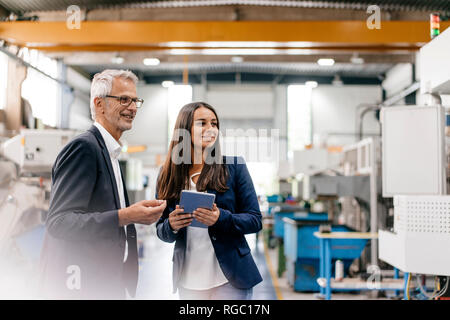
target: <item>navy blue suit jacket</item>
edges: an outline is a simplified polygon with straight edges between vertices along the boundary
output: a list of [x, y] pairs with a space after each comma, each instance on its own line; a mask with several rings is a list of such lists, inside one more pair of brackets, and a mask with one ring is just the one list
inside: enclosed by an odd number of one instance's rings
[[[52, 171], [52, 182], [50, 206], [46, 222], [46, 232], [41, 257], [41, 269], [40, 288], [43, 296], [52, 298], [117, 299], [125, 298], [125, 288], [134, 296], [136, 288], [138, 273], [138, 261], [136, 239], [136, 231], [134, 225], [127, 225], [127, 236], [123, 227], [119, 227], [118, 212], [120, 205], [116, 182], [109, 154], [104, 141], [98, 129], [93, 125], [88, 131], [78, 136], [65, 146], [56, 159]], [[123, 263], [126, 240], [128, 244], [128, 260]], [[73, 277], [77, 276], [79, 272], [81, 282], [78, 289]], [[126, 205], [129, 205], [126, 188], [124, 183]]]
[[[262, 219], [257, 198], [251, 178], [244, 160], [236, 157], [223, 157], [229, 173], [227, 182], [228, 190], [222, 193], [210, 189], [206, 192], [216, 194], [215, 202], [220, 211], [220, 215], [216, 223], [207, 229], [219, 264], [225, 276], [233, 287], [244, 289], [251, 288], [263, 280], [252, 257], [249, 246], [244, 235], [260, 231], [262, 227]], [[168, 201], [166, 209], [157, 224], [157, 234], [160, 239], [166, 242], [172, 242], [176, 241], [173, 258], [173, 292], [177, 290], [185, 258], [186, 240], [186, 228], [182, 228], [175, 234], [169, 225], [168, 216], [175, 208], [179, 201]]]

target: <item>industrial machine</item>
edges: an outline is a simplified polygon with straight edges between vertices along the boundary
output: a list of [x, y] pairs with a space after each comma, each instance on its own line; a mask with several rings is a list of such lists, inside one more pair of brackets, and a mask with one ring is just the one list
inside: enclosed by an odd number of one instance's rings
[[37, 175], [51, 172], [51, 168], [59, 152], [69, 141], [75, 135], [75, 131], [63, 130], [43, 130], [23, 129], [20, 134], [4, 142], [1, 148], [1, 155], [8, 160], [12, 161], [19, 166], [22, 175], [32, 174]]
[[51, 168], [60, 150], [76, 133], [75, 131], [57, 130], [32, 130], [24, 129], [16, 136], [3, 142], [0, 147], [1, 152], [0, 165], [0, 282], [0, 299], [4, 294], [6, 298], [32, 298], [31, 294], [32, 290], [21, 291], [24, 288], [28, 288], [33, 285], [34, 274], [36, 270], [44, 233], [43, 220], [48, 209], [50, 185]]
[[[61, 148], [75, 135], [75, 131], [53, 130], [37, 130], [23, 129], [20, 134], [4, 142], [0, 148], [2, 159], [2, 173], [4, 177], [0, 190], [4, 195], [3, 200], [0, 204], [1, 221], [0, 226], [0, 253], [7, 248], [12, 236], [22, 233], [28, 229], [23, 224], [22, 217], [34, 207], [38, 212], [47, 210], [51, 170], [53, 164]], [[37, 215], [28, 217], [28, 227], [31, 228], [39, 223], [41, 217]]]
[[445, 128], [450, 124], [450, 113], [441, 104], [440, 94], [450, 94], [450, 75], [448, 71], [450, 63], [446, 54], [450, 48], [450, 30], [446, 30], [420, 50], [420, 63], [421, 91], [430, 98], [427, 104], [423, 106], [393, 107], [383, 108], [381, 112], [383, 151], [383, 197], [393, 197], [394, 209], [394, 221], [392, 229], [379, 231], [379, 254], [381, 259], [408, 274], [421, 274], [424, 279], [435, 276], [442, 276], [434, 283], [442, 283], [439, 291], [433, 283], [433, 293], [427, 292], [426, 287], [420, 286], [421, 293], [427, 298], [438, 298], [447, 292], [450, 273], [450, 258], [446, 253], [450, 244], [450, 160], [450, 127]]
[[[379, 170], [380, 154], [380, 143], [378, 139], [372, 138], [367, 138], [356, 143], [344, 146], [342, 152], [332, 155], [324, 153], [315, 153], [323, 160], [317, 162], [315, 157], [304, 157], [304, 153], [299, 152], [294, 155], [294, 168], [298, 168], [296, 173], [304, 173], [301, 189], [303, 199], [320, 200], [327, 204], [327, 211], [329, 215], [329, 219], [336, 223], [342, 224], [354, 230], [364, 232], [376, 232], [379, 226], [384, 224], [386, 219], [377, 195], [381, 194], [381, 178]], [[378, 265], [377, 240], [373, 239], [371, 243], [371, 249], [363, 259], [364, 264], [369, 262], [373, 265]], [[312, 174], [302, 171], [312, 167], [304, 161], [322, 163], [321, 171], [308, 171]]]
[[[316, 148], [294, 151], [291, 175], [296, 177], [298, 184], [294, 189], [298, 204], [276, 203], [269, 204], [269, 213], [273, 218], [273, 232], [278, 244], [278, 276], [286, 269], [289, 284], [297, 291], [318, 292], [320, 288], [319, 281], [320, 251], [319, 240], [313, 234], [318, 231], [328, 229], [334, 232], [370, 231], [375, 233], [379, 224], [381, 207], [378, 203], [378, 196], [381, 192], [381, 179], [379, 170], [380, 154], [380, 141], [371, 137], [353, 144], [337, 149]], [[343, 263], [345, 276], [365, 271], [367, 263], [377, 265], [377, 240], [370, 240], [371, 246], [365, 250], [367, 239], [352, 239], [333, 242], [333, 263], [338, 260]]]
[[[320, 288], [318, 281], [319, 276], [320, 254], [320, 246], [319, 239], [314, 236], [315, 232], [319, 231], [320, 227], [320, 221], [312, 221], [287, 218], [282, 218], [285, 222], [284, 227], [284, 242], [285, 244], [284, 251], [286, 258], [287, 279], [289, 284], [293, 287], [295, 291], [303, 291], [318, 292]], [[366, 239], [347, 239], [342, 241], [335, 241], [331, 243], [332, 251], [332, 260], [333, 266], [339, 259], [343, 264], [343, 277], [349, 273], [349, 269], [354, 260], [360, 257], [366, 243]], [[343, 225], [332, 225], [329, 231], [336, 232], [347, 232], [352, 230]], [[333, 276], [335, 270], [332, 270]]]

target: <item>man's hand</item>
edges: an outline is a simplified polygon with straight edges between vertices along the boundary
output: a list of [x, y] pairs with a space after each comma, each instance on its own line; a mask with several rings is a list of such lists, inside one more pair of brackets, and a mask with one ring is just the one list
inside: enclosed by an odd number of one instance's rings
[[192, 214], [186, 213], [188, 214], [183, 214], [184, 210], [178, 205], [177, 205], [175, 210], [170, 213], [169, 216], [169, 223], [172, 230], [176, 232], [182, 228], [187, 226], [190, 225], [193, 219]]
[[197, 208], [193, 213], [194, 218], [200, 222], [208, 226], [211, 226], [215, 224], [219, 218], [220, 212], [215, 203], [212, 210], [210, 210], [201, 208]]
[[142, 200], [126, 208], [120, 209], [118, 213], [119, 217], [119, 225], [124, 226], [128, 224], [135, 223], [150, 225], [159, 220], [167, 204], [166, 200]]

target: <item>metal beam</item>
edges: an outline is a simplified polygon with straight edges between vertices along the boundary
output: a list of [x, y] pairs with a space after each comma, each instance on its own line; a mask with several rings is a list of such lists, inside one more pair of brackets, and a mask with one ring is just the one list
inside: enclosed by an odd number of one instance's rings
[[[56, 47], [60, 50], [75, 50], [80, 49], [97, 51], [102, 47], [109, 47], [115, 50], [122, 48], [132, 50], [134, 46], [140, 50], [144, 47], [172, 47], [180, 46], [184, 48], [199, 46], [208, 47], [211, 43], [242, 42], [232, 47], [247, 47], [246, 44], [264, 43], [265, 48], [269, 43], [273, 49], [278, 47], [309, 48], [343, 48], [347, 47], [356, 48], [377, 49], [384, 48], [417, 49], [430, 40], [429, 31], [429, 23], [421, 21], [381, 21], [381, 29], [368, 29], [365, 21], [200, 21], [87, 21], [81, 23], [81, 29], [68, 29], [65, 22], [0, 22], [0, 38], [12, 44], [42, 49]], [[441, 29], [445, 30], [449, 26], [450, 22], [441, 22]]]
[[[156, 8], [141, 7], [119, 8], [115, 7], [109, 9], [103, 8], [88, 10], [84, 7], [81, 11], [81, 17], [82, 21], [339, 21], [345, 21], [349, 20], [358, 21], [365, 21], [369, 16], [367, 10], [368, 4], [359, 10], [351, 9], [315, 8], [298, 8], [283, 6], [259, 6], [253, 5], [231, 6], [230, 5], [201, 7], [197, 6], [191, 7], [183, 7], [179, 6], [182, 2], [178, 1], [177, 6], [170, 8], [166, 7]], [[430, 7], [430, 12], [424, 11], [403, 11], [381, 10], [380, 15], [381, 21], [429, 21], [429, 13], [434, 12]], [[53, 6], [52, 11], [36, 11], [26, 12], [25, 15], [37, 15], [40, 21], [66, 21], [67, 17], [66, 7], [59, 11]], [[237, 9], [240, 14], [235, 14]], [[442, 20], [446, 20], [442, 14]]]
[[[268, 83], [285, 84], [305, 83], [307, 81], [315, 81], [319, 84], [331, 85], [333, 80], [332, 76], [303, 75], [299, 76], [291, 75], [284, 75], [280, 80], [280, 75], [265, 73], [240, 72], [240, 79], [241, 83]], [[183, 77], [182, 73], [175, 73], [177, 74], [157, 75], [146, 74], [143, 78], [147, 84], [151, 84], [160, 83], [166, 80], [170, 80], [181, 84], [183, 81]], [[381, 85], [381, 81], [376, 77], [367, 77], [345, 76], [341, 78], [345, 86], [346, 85]], [[236, 79], [236, 73], [228, 72], [223, 73], [210, 73], [206, 75], [206, 82], [211, 83], [217, 82], [220, 83], [235, 83]], [[189, 84], [201, 84], [201, 75], [189, 73]]]
[[[312, 53], [307, 55], [239, 55], [246, 62], [273, 62], [294, 63], [305, 62], [316, 63], [318, 59], [332, 56], [336, 63], [350, 63], [353, 54], [331, 52], [327, 51], [321, 51], [317, 54]], [[64, 59], [64, 62], [69, 65], [86, 65], [90, 64], [95, 65], [104, 64], [117, 55], [117, 50], [110, 52], [77, 52], [75, 55], [74, 52], [45, 52], [49, 57]], [[359, 51], [353, 51], [359, 53], [359, 57], [364, 59], [364, 63], [385, 63], [389, 64], [402, 63], [411, 63], [415, 62], [416, 55], [414, 51], [404, 54], [392, 54], [385, 52], [381, 54], [376, 52], [362, 53]], [[152, 51], [132, 51], [134, 52], [121, 51], [120, 56], [124, 58], [124, 64], [134, 64], [141, 65], [144, 58], [154, 57], [159, 59], [163, 63], [183, 63], [183, 56], [179, 56], [167, 54], [158, 54]], [[190, 64], [199, 62], [206, 63], [229, 63], [233, 56], [231, 55], [189, 55], [189, 60]]]
[[[234, 46], [232, 47], [222, 45], [211, 47], [201, 43], [193, 43], [185, 44], [181, 47], [177, 46], [173, 47], [166, 43], [158, 46], [152, 45], [150, 46], [142, 45], [53, 45], [49, 46], [36, 44], [26, 45], [29, 49], [35, 49], [50, 52], [84, 52], [88, 51], [99, 52], [134, 51], [147, 51], [159, 55], [216, 55], [210, 50], [230, 50], [229, 55], [233, 55], [232, 49], [261, 50], [274, 49], [278, 51], [265, 55], [302, 55], [323, 54], [351, 54], [356, 51], [363, 53], [376, 53], [401, 54], [405, 54], [417, 51], [421, 48], [417, 45], [406, 45], [402, 46], [394, 45], [380, 45], [376, 46], [358, 45], [347, 46], [337, 45], [330, 45], [324, 46], [317, 43], [301, 44], [292, 44], [289, 48], [285, 44], [271, 43], [270, 47], [265, 46], [263, 47], [254, 42], [249, 42], [246, 44], [229, 44]], [[180, 53], [173, 52], [174, 49]], [[257, 55], [264, 55], [263, 53]], [[243, 55], [249, 55], [244, 53]]]
[[31, 64], [25, 61], [21, 58], [12, 53], [7, 49], [3, 47], [0, 47], [0, 52], [2, 52], [8, 56], [10, 58], [16, 61], [20, 64], [28, 68], [29, 68], [33, 69], [41, 74], [46, 77], [60, 84], [61, 85], [66, 87], [72, 91], [73, 91], [73, 87], [68, 84], [67, 82], [53, 77], [38, 68]]
[[384, 101], [381, 105], [382, 107], [386, 107], [394, 105], [396, 103], [407, 96], [415, 92], [420, 89], [420, 82], [414, 82], [414, 83], [409, 86], [409, 87], [405, 89], [393, 96]]

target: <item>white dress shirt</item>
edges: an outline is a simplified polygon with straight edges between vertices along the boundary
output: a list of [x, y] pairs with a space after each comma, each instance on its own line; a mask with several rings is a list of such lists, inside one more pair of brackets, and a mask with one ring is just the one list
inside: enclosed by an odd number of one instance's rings
[[[195, 227], [187, 226], [186, 251], [182, 275], [180, 281], [180, 285], [186, 289], [197, 290], [207, 290], [224, 284], [228, 282], [219, 264], [208, 232], [208, 228]], [[196, 190], [196, 183], [195, 185], [191, 178], [200, 173], [198, 173], [191, 176], [190, 181], [190, 190]]]
[[[120, 171], [120, 165], [118, 159], [120, 155], [122, 147], [120, 143], [98, 122], [94, 122], [94, 124], [99, 130], [102, 136], [108, 151], [113, 169], [116, 183], [118, 189], [118, 193], [120, 202], [120, 207], [125, 209], [126, 205], [123, 184]], [[124, 261], [126, 260], [128, 252], [128, 247], [127, 242], [125, 244]], [[125, 231], [126, 233], [126, 228], [123, 228]]]

